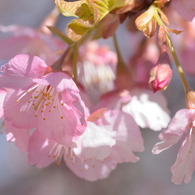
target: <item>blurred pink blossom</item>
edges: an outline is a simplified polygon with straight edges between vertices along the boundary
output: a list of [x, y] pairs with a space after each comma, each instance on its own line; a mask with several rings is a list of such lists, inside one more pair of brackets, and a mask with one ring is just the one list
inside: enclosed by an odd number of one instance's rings
[[4, 89], [0, 89], [0, 119], [3, 117], [4, 113], [3, 108], [3, 104], [7, 91]]
[[[183, 109], [178, 111], [170, 123], [167, 129], [163, 130], [163, 132], [159, 135], [159, 139], [163, 141], [156, 144], [152, 150], [153, 154], [158, 154], [163, 151], [169, 148], [178, 142], [182, 137], [184, 133], [188, 133], [188, 134], [183, 142], [178, 153], [176, 161], [172, 167], [171, 166], [172, 175], [173, 173], [172, 181], [176, 184], [181, 184], [183, 179], [185, 183], [189, 183], [192, 177], [192, 174], [195, 169], [194, 162], [195, 158], [194, 157], [195, 152], [194, 147], [195, 147], [194, 143], [195, 127], [194, 129], [195, 121], [195, 111], [193, 110], [191, 110]], [[190, 130], [189, 134], [188, 132]]]
[[114, 84], [117, 62], [117, 58], [116, 53], [108, 49], [107, 47], [103, 46], [99, 46], [97, 42], [93, 41], [86, 44], [82, 47], [81, 48], [79, 53], [80, 57], [80, 59], [78, 65], [78, 81], [83, 84], [87, 92], [90, 96], [93, 96], [94, 102], [97, 102], [99, 97], [103, 94], [114, 89], [115, 85]]
[[29, 27], [15, 25], [12, 25], [8, 26], [0, 26], [0, 31], [10, 35], [0, 39], [0, 59], [3, 60], [8, 60], [14, 57], [15, 55], [20, 54], [27, 54], [39, 56], [42, 59], [49, 65], [51, 65], [60, 57], [58, 53], [59, 50], [61, 50], [65, 49], [65, 45], [62, 41], [50, 34], [46, 34], [42, 32], [38, 29], [34, 29]]
[[188, 21], [191, 20], [192, 20], [195, 15], [195, 1], [193, 0], [171, 0], [171, 4], [170, 4], [173, 9], [179, 13], [181, 17]]

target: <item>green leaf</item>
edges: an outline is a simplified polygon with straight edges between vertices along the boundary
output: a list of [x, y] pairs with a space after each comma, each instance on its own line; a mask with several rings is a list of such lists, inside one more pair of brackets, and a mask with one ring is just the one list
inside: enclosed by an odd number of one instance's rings
[[88, 21], [81, 19], [75, 19], [73, 20], [67, 25], [66, 32], [67, 36], [73, 41], [75, 42], [79, 40], [82, 36], [83, 35], [91, 28], [94, 26]]
[[[70, 16], [77, 17], [78, 19], [79, 15], [77, 15], [79, 7], [80, 8], [83, 4], [87, 4], [85, 2], [85, 0], [83, 0], [72, 2], [66, 2], [62, 0], [54, 0], [54, 2], [56, 6], [63, 15], [65, 16], [72, 17]], [[82, 8], [84, 10], [82, 10], [83, 12], [86, 11], [86, 10]]]
[[66, 36], [68, 35], [66, 35], [59, 29], [53, 26], [47, 26], [50, 31], [54, 34], [61, 38], [63, 41], [69, 45], [72, 45], [74, 42], [70, 39]]

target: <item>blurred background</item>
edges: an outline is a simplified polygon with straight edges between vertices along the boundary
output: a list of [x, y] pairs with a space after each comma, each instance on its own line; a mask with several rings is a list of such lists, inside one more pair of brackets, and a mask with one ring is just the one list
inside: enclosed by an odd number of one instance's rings
[[[172, 173], [171, 175], [170, 167], [174, 164], [181, 142], [177, 144], [170, 149], [158, 155], [152, 155], [151, 150], [155, 143], [158, 142], [158, 136], [159, 132], [154, 132], [148, 129], [142, 129], [142, 134], [144, 139], [145, 151], [136, 155], [140, 156], [140, 161], [135, 164], [129, 163], [120, 164], [110, 175], [107, 179], [102, 180], [95, 182], [89, 182], [79, 178], [72, 173], [63, 163], [59, 166], [55, 164], [40, 170], [27, 164], [26, 153], [22, 153], [11, 143], [6, 142], [5, 134], [0, 135], [0, 195], [86, 195], [142, 195], [195, 195], [195, 175], [190, 184], [184, 184], [177, 186], [171, 182]], [[38, 27], [46, 15], [53, 9], [54, 5], [52, 0], [32, 0], [34, 1], [19, 0], [15, 1], [11, 0], [0, 0], [0, 24], [4, 25], [17, 24], [34, 27]], [[173, 78], [168, 88], [164, 93], [168, 101], [168, 106], [171, 112], [172, 117], [178, 109], [185, 108], [184, 92], [182, 87], [181, 82], [175, 69], [173, 67]], [[120, 47], [123, 51], [124, 58], [128, 59], [136, 44], [131, 35], [124, 30], [124, 24], [117, 30], [117, 37], [120, 38]], [[66, 25], [69, 20], [60, 15], [57, 25], [63, 32]], [[191, 77], [187, 77], [193, 89], [195, 89], [195, 79]], [[99, 41], [102, 43], [109, 44], [112, 49], [113, 47], [111, 39]]]

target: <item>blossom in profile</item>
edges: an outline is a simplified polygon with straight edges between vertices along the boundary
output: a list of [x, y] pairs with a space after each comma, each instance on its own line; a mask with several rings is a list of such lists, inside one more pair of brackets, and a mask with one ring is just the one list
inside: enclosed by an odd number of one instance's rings
[[167, 149], [168, 149], [175, 144], [183, 137], [184, 133], [188, 133], [182, 144], [178, 153], [176, 161], [172, 167], [171, 166], [172, 175], [173, 173], [172, 181], [176, 184], [181, 184], [184, 179], [184, 183], [189, 183], [191, 180], [193, 171], [195, 170], [194, 162], [195, 158], [194, 159], [195, 149], [195, 141], [194, 137], [195, 133], [195, 112], [194, 110], [182, 109], [177, 112], [171, 121], [167, 129], [163, 130], [163, 132], [159, 135], [159, 139], [163, 141], [158, 143], [154, 146], [152, 150], [153, 154], [158, 154], [163, 151]]
[[114, 84], [117, 62], [117, 58], [116, 53], [108, 49], [107, 47], [103, 46], [99, 46], [97, 42], [93, 41], [88, 43], [81, 47], [79, 54], [80, 55], [80, 59], [78, 63], [78, 81], [82, 83], [84, 86], [88, 94], [89, 94], [94, 97], [91, 99], [95, 99], [96, 103], [99, 99], [98, 98], [103, 94], [114, 89], [115, 85]]
[[129, 162], [136, 162], [140, 159], [132, 153], [135, 152], [141, 152], [144, 150], [142, 137], [138, 126], [130, 115], [121, 111], [111, 111], [104, 109], [102, 109], [95, 112], [88, 117], [87, 127], [85, 132], [80, 136], [76, 143], [76, 147], [72, 148], [59, 144], [43, 135], [38, 131], [34, 132], [30, 139], [28, 151], [28, 163], [31, 165], [35, 165], [39, 168], [47, 166], [56, 160], [57, 165], [63, 160], [72, 171], [78, 176], [90, 181], [94, 181], [108, 177], [111, 171], [116, 168], [118, 163]]
[[160, 56], [156, 66], [151, 69], [150, 72], [150, 77], [149, 82], [150, 86], [153, 90], [153, 92], [157, 92], [159, 90], [165, 90], [167, 88], [170, 81], [172, 77], [172, 70], [170, 66], [170, 62], [168, 54], [165, 52], [163, 52]]
[[76, 85], [69, 75], [63, 72], [54, 73], [50, 67], [42, 60], [39, 57], [25, 54], [21, 54], [16, 56], [7, 63], [1, 67], [1, 72], [3, 73], [0, 77], [0, 87], [9, 88], [4, 103], [4, 114], [5, 120], [10, 122], [13, 127], [17, 128], [26, 129], [39, 128], [39, 130], [48, 137], [53, 139], [57, 142], [68, 146], [73, 144], [85, 130], [86, 126], [85, 106], [79, 94], [79, 91]]
[[110, 109], [122, 110], [123, 111], [129, 114], [131, 114], [138, 125], [143, 128], [149, 128], [155, 131], [158, 131], [167, 126], [170, 120], [169, 111], [166, 100], [162, 94], [160, 93], [155, 94], [151, 91], [147, 89], [137, 88], [135, 88], [130, 91], [126, 90], [113, 92], [104, 96], [102, 96], [101, 100], [97, 106], [97, 108], [101, 108], [104, 107]]

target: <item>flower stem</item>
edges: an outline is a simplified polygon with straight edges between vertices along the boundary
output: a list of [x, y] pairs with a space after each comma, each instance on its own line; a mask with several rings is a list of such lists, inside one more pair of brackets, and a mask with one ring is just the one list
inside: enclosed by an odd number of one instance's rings
[[74, 78], [73, 79], [76, 84], [77, 84], [77, 63], [78, 49], [77, 44], [75, 44], [73, 50], [74, 50], [73, 53], [73, 64], [74, 74]]
[[117, 42], [116, 36], [114, 33], [113, 40], [114, 44], [118, 59], [118, 63], [117, 68], [122, 69], [126, 69], [125, 63], [124, 63], [121, 55], [120, 52]]
[[184, 89], [186, 93], [192, 90], [185, 76], [182, 68], [180, 64], [174, 48], [171, 40], [168, 34], [169, 33], [166, 33], [166, 37], [168, 45], [172, 54], [175, 64], [177, 68], [177, 70], [181, 79]]
[[[155, 18], [159, 26], [163, 26], [165, 27], [166, 39], [170, 50], [176, 66], [177, 70], [182, 82], [185, 92], [186, 93], [187, 93], [192, 90], [185, 76], [182, 68], [179, 61], [177, 56], [173, 45], [168, 32], [165, 25], [164, 24], [161, 19], [157, 11], [154, 14], [154, 18]], [[158, 9], [157, 7], [156, 9]], [[154, 8], [155, 10], [155, 7]]]
[[61, 71], [62, 71], [62, 67], [61, 67], [65, 58], [70, 55], [70, 54], [72, 51], [72, 47], [68, 47], [64, 52], [60, 58], [53, 64], [51, 66], [54, 72]]

